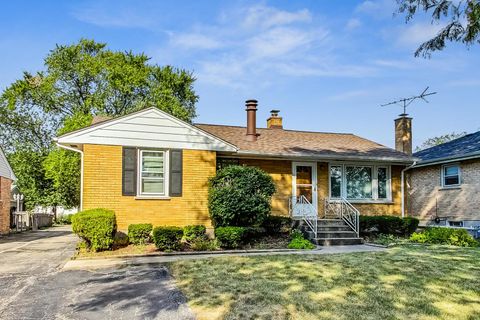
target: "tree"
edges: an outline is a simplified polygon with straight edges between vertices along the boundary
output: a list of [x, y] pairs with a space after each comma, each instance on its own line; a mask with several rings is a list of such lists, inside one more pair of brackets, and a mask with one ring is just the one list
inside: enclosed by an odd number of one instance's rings
[[397, 0], [399, 6], [398, 13], [405, 14], [407, 24], [420, 11], [427, 13], [431, 13], [431, 23], [446, 21], [446, 25], [438, 32], [436, 36], [420, 45], [415, 52], [415, 57], [422, 56], [429, 59], [431, 52], [444, 49], [447, 41], [452, 42], [461, 42], [469, 46], [480, 42], [480, 2], [477, 0], [460, 0], [456, 1], [446, 0]]
[[463, 132], [457, 133], [454, 132], [447, 134], [436, 137], [434, 137], [430, 138], [425, 141], [419, 146], [417, 146], [415, 151], [417, 152], [426, 149], [445, 143], [456, 139], [464, 136], [468, 133], [467, 132]]
[[[149, 63], [147, 55], [109, 50], [105, 44], [82, 38], [78, 43], [70, 45], [57, 45], [44, 59], [45, 69], [34, 73], [25, 72], [22, 78], [12, 83], [0, 96], [0, 140], [13, 164], [13, 168], [19, 178], [18, 184], [22, 191], [36, 189], [36, 193], [30, 192], [33, 198], [26, 203], [74, 206], [79, 204], [79, 155], [65, 150], [58, 150], [52, 142], [54, 136], [65, 133], [89, 125], [93, 116], [98, 115], [118, 116], [152, 106], [156, 107], [188, 122], [196, 116], [195, 104], [199, 100], [193, 89], [194, 77], [190, 72], [168, 66], [164, 67]], [[23, 161], [33, 157], [36, 161]], [[33, 180], [27, 177], [33, 172]], [[49, 189], [39, 190], [44, 186]]]
[[28, 149], [24, 150], [17, 148], [15, 153], [9, 154], [9, 162], [14, 170], [17, 179], [15, 183], [24, 195], [25, 207], [32, 210], [35, 205], [50, 205], [51, 202], [55, 202], [52, 181], [46, 178], [43, 163], [47, 156], [47, 152], [33, 151]]
[[22, 79], [16, 81], [6, 89], [0, 97], [0, 141], [8, 151], [16, 145], [28, 143], [29, 147], [35, 150], [49, 149], [53, 137], [66, 119], [77, 114], [90, 115], [121, 115], [147, 107], [154, 106], [186, 121], [190, 121], [196, 116], [195, 107], [198, 98], [193, 89], [194, 76], [189, 72], [168, 66], [164, 67], [148, 64], [149, 59], [146, 55], [129, 52], [115, 52], [106, 48], [106, 44], [84, 39], [75, 44], [66, 46], [56, 46], [45, 59], [45, 70], [34, 74], [25, 72]]
[[218, 171], [215, 177], [210, 180], [209, 189], [209, 209], [213, 224], [217, 227], [228, 226], [249, 226], [260, 225], [269, 216], [271, 209], [271, 198], [275, 191], [275, 185], [270, 175], [258, 168], [245, 166], [232, 165], [224, 168]]

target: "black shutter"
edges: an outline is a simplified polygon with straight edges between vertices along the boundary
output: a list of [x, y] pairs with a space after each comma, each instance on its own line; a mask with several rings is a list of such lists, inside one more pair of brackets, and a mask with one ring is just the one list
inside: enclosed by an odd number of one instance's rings
[[137, 152], [136, 148], [128, 147], [123, 147], [122, 164], [122, 195], [127, 196], [135, 196], [136, 194], [137, 168]]
[[169, 183], [170, 191], [170, 196], [174, 197], [178, 197], [182, 196], [182, 180], [183, 172], [182, 174], [183, 168], [183, 157], [182, 150], [170, 150], [170, 179]]

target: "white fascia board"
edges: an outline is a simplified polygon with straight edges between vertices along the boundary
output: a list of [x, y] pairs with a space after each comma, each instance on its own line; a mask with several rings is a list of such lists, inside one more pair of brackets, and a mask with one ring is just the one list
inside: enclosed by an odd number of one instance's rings
[[308, 154], [284, 154], [266, 153], [251, 151], [238, 151], [238, 156], [251, 157], [266, 158], [275, 159], [289, 159], [293, 160], [298, 159], [303, 159], [307, 161], [361, 161], [387, 163], [403, 165], [412, 164], [415, 159], [401, 159], [393, 157], [380, 157], [362, 156], [340, 155], [333, 156], [327, 155], [317, 155], [319, 156]]
[[[118, 145], [144, 147], [188, 149], [220, 151], [234, 152], [237, 151], [237, 147], [184, 121], [178, 119], [156, 108], [150, 108], [115, 119], [114, 119], [61, 136], [54, 140], [63, 145], [85, 144]], [[135, 123], [134, 119], [140, 119]]]

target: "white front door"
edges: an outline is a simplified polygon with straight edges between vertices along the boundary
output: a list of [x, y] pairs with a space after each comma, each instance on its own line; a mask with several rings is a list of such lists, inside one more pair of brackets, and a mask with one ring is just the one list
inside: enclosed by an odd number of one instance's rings
[[[315, 162], [292, 162], [292, 191], [293, 199], [292, 212], [293, 216], [301, 216], [300, 212], [304, 213], [308, 212], [313, 215], [317, 209], [317, 167]], [[305, 198], [311, 205], [307, 203], [302, 203], [301, 196], [304, 196]]]

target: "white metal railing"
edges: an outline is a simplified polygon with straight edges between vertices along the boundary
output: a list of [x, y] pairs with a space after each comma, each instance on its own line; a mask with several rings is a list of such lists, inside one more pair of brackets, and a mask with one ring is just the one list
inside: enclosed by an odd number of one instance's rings
[[359, 218], [360, 214], [359, 210], [352, 205], [348, 200], [344, 198], [336, 199], [331, 199], [325, 198], [325, 208], [324, 212], [325, 216], [329, 215], [333, 215], [341, 219], [356, 233], [357, 237], [359, 237]]
[[317, 236], [318, 214], [317, 210], [314, 205], [312, 205], [304, 195], [298, 196], [292, 196], [289, 200], [289, 210], [293, 218], [302, 218], [315, 235], [315, 237]]

